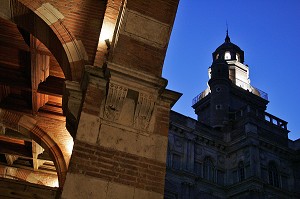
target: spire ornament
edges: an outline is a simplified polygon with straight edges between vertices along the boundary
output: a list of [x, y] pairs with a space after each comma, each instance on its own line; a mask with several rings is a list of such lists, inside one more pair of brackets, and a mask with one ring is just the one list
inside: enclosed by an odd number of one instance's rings
[[226, 20], [226, 29], [227, 27], [226, 34], [225, 43], [230, 43], [230, 38], [228, 34], [228, 24]]

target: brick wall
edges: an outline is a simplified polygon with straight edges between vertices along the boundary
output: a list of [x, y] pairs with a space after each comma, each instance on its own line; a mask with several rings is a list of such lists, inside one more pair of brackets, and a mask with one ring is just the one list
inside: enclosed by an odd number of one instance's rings
[[73, 153], [69, 170], [70, 173], [77, 173], [102, 179], [107, 181], [114, 182], [131, 186], [138, 188], [163, 194], [164, 188], [165, 164], [157, 161], [123, 152], [99, 146], [96, 146], [85, 143], [79, 141], [75, 141]]

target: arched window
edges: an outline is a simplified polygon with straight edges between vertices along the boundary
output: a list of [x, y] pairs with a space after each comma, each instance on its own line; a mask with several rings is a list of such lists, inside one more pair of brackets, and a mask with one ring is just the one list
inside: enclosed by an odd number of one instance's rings
[[243, 161], [241, 161], [240, 163], [239, 161], [238, 168], [238, 174], [239, 180], [240, 182], [244, 180], [245, 178], [245, 169]]
[[204, 159], [203, 170], [203, 175], [204, 179], [211, 180], [209, 181], [214, 181], [215, 171], [215, 169], [212, 161], [211, 158], [207, 157]]
[[230, 60], [231, 59], [231, 55], [229, 51], [226, 51], [224, 57], [225, 60]]
[[237, 52], [236, 55], [236, 60], [240, 62], [240, 56]]
[[277, 168], [275, 162], [270, 162], [269, 165], [268, 169], [269, 177], [269, 184], [270, 184], [276, 187], [279, 187], [279, 178]]

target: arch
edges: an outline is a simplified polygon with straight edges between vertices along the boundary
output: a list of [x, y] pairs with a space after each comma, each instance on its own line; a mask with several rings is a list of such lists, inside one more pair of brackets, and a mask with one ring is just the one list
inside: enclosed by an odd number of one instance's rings
[[9, 110], [0, 109], [0, 123], [12, 129], [17, 131], [22, 134], [31, 138], [46, 150], [48, 150], [51, 157], [52, 158], [56, 168], [58, 177], [59, 185], [61, 188], [63, 185], [66, 177], [67, 169], [67, 165], [61, 150], [55, 141], [43, 130], [39, 127], [36, 120], [26, 115], [21, 115], [17, 113], [8, 111]]
[[66, 27], [62, 21], [63, 15], [50, 4], [48, 3], [42, 4], [36, 1], [27, 1], [26, 5], [19, 0], [3, 0], [2, 5], [4, 6], [0, 6], [0, 17], [11, 21], [27, 31], [37, 38], [47, 47], [57, 60], [61, 67], [67, 80], [80, 81], [84, 66], [84, 62], [87, 58], [83, 45], [80, 44]]

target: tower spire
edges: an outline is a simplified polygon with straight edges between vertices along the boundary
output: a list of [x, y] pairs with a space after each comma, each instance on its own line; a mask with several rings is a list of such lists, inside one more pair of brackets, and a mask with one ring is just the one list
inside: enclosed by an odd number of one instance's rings
[[226, 20], [226, 29], [227, 27], [226, 32], [226, 36], [225, 41], [226, 43], [230, 43], [230, 38], [228, 34], [228, 24]]

